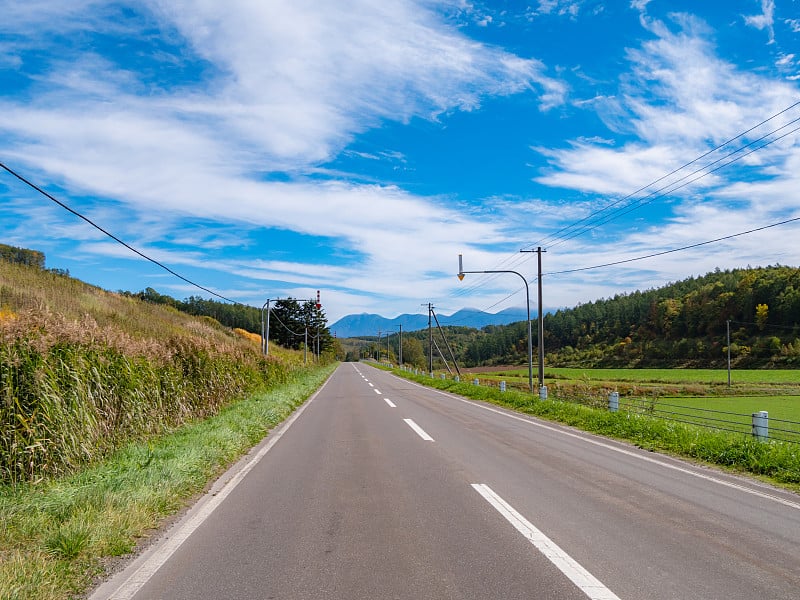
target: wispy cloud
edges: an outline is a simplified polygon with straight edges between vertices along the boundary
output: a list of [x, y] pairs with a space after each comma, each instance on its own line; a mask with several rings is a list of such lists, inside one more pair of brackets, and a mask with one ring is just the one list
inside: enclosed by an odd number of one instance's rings
[[[125, 29], [114, 17], [122, 6], [136, 18], [125, 34], [130, 44], [149, 44], [147, 31], [159, 34], [161, 48], [147, 48], [149, 74], [122, 63], [112, 49], [100, 54], [64, 43], [29, 81], [34, 91], [26, 101], [0, 99], [0, 128], [4, 155], [40, 174], [40, 179], [61, 183], [73, 194], [89, 194], [123, 203], [106, 223], [125, 221], [122, 212], [142, 223], [156, 215], [175, 224], [184, 216], [243, 225], [243, 229], [269, 228], [331, 238], [367, 257], [336, 280], [341, 288], [370, 289], [373, 271], [391, 269], [424, 282], [424, 272], [443, 268], [457, 239], [499, 239], [498, 227], [445, 207], [437, 198], [420, 198], [387, 185], [362, 185], [344, 180], [314, 181], [305, 176], [341, 151], [357, 134], [388, 120], [435, 119], [448, 112], [477, 110], [487, 98], [522, 93], [537, 94], [542, 111], [564, 102], [566, 85], [549, 75], [544, 63], [475, 42], [451, 27], [424, 3], [355, 1], [344, 10], [339, 2], [280, 1], [257, 3], [235, 0], [224, 4], [153, 0], [129, 5], [87, 0], [71, 3], [41, 1], [12, 4], [3, 16], [11, 16], [19, 44], [6, 46], [6, 55], [23, 62], [48, 49], [51, 36], [104, 34]], [[193, 265], [198, 256], [182, 252], [179, 235], [171, 255], [157, 254], [168, 263]], [[176, 64], [195, 65], [171, 86], [168, 78]], [[267, 181], [261, 176], [274, 172], [286, 173], [286, 182]], [[106, 254], [109, 248], [85, 244], [80, 251]], [[399, 153], [374, 155], [394, 162], [405, 160]], [[209, 247], [227, 242], [206, 238]], [[316, 268], [315, 278], [321, 279], [326, 269]], [[146, 234], [131, 239], [147, 244]], [[292, 273], [304, 272], [295, 264]]]
[[560, 16], [568, 16], [574, 18], [578, 16], [583, 2], [582, 0], [539, 0], [538, 7], [536, 11], [539, 14], [556, 14]]
[[[607, 101], [602, 112], [611, 128], [616, 130], [625, 141], [610, 149], [606, 143], [589, 143], [585, 140], [576, 141], [570, 147], [552, 150], [539, 149], [550, 161], [553, 167], [536, 180], [549, 185], [602, 194], [620, 194], [633, 191], [643, 184], [656, 179], [682, 164], [795, 102], [797, 95], [794, 88], [781, 82], [744, 71], [716, 57], [703, 23], [681, 14], [677, 19], [679, 30], [673, 33], [664, 22], [646, 21], [648, 27], [657, 37], [628, 53], [632, 71], [621, 80], [621, 95]], [[724, 180], [710, 178], [702, 182], [703, 186], [723, 184]], [[777, 158], [784, 161], [794, 153], [789, 147]]]
[[[459, 289], [453, 274], [457, 252], [466, 252], [476, 267], [529, 265], [517, 250], [537, 232], [555, 231], [649, 182], [795, 101], [798, 89], [788, 81], [797, 61], [792, 53], [777, 54], [769, 66], [784, 73], [783, 81], [718, 58], [709, 26], [682, 13], [666, 23], [648, 15], [659, 3], [631, 0], [637, 41], [630, 41], [622, 74], [580, 66], [583, 101], [575, 100], [554, 69], [526, 44], [527, 56], [466, 35], [478, 31], [489, 40], [507, 23], [531, 27], [522, 15], [461, 0], [375, 1], [296, 0], [207, 2], [179, 1], [30, 0], [8, 2], [0, 26], [0, 66], [22, 82], [14, 96], [0, 91], [0, 150], [5, 158], [127, 240], [166, 263], [214, 277], [240, 298], [259, 298], [267, 286], [300, 295], [321, 285], [349, 311], [374, 310], [376, 297], [413, 306]], [[526, 114], [551, 118], [554, 130], [570, 112], [591, 115], [595, 130], [574, 126], [571, 140], [525, 141], [547, 165], [535, 174], [531, 193], [483, 198], [415, 194], [380, 177], [394, 168], [414, 170], [418, 156], [406, 155], [407, 145], [355, 144], [365, 132], [422, 122], [447, 128], [455, 116], [478, 117], [509, 95], [525, 99]], [[575, 238], [547, 257], [548, 269], [576, 268], [650, 250], [709, 237], [709, 222], [727, 230], [796, 213], [800, 156], [789, 138], [743, 161], [745, 168], [720, 172], [675, 195], [656, 226], [643, 217], [606, 245]], [[29, 202], [20, 197], [3, 208], [20, 222], [2, 231], [25, 244], [25, 223], [35, 217], [50, 244], [61, 238], [77, 241], [73, 255], [80, 260], [109, 256], [138, 260], [56, 209]], [[562, 305], [608, 292], [601, 279], [632, 282], [640, 265], [572, 278], [547, 303]], [[578, 26], [589, 3], [565, 0], [542, 0], [531, 6], [537, 18]], [[773, 33], [774, 2], [763, 2], [761, 15], [747, 18], [747, 25]], [[648, 264], [648, 272], [677, 279], [686, 273], [666, 258]], [[760, 242], [761, 256], [785, 253], [775, 235]], [[717, 266], [707, 251], [690, 254], [697, 265]], [[485, 292], [492, 302], [502, 299], [505, 282]], [[347, 173], [355, 165], [376, 165], [386, 171]], [[294, 253], [282, 245], [283, 238], [314, 251]], [[166, 289], [184, 290], [182, 283], [172, 281]], [[523, 117], [517, 126], [534, 129]]]
[[775, 42], [774, 23], [774, 18], [775, 4], [774, 0], [761, 0], [762, 13], [757, 15], [744, 16], [745, 23], [750, 26], [754, 27], [759, 30], [767, 30], [769, 37], [769, 43], [771, 44]]

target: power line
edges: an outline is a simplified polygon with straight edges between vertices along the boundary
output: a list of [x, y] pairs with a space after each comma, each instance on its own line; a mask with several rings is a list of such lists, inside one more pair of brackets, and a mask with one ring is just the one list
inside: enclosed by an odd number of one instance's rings
[[[800, 126], [780, 136], [766, 142], [760, 146], [752, 149], [748, 152], [714, 168], [704, 173], [702, 172], [710, 166], [716, 164], [773, 134], [791, 124], [800, 121], [800, 116], [786, 125], [760, 138], [697, 170], [638, 200], [618, 209], [613, 213], [590, 227], [585, 227], [569, 236], [561, 239], [550, 246], [553, 247], [561, 244], [642, 207], [664, 197], [738, 161], [800, 130]], [[685, 181], [690, 177], [699, 173], [698, 177]], [[663, 193], [658, 193], [664, 190], [668, 190]]]
[[306, 335], [303, 333], [299, 333], [295, 332], [291, 329], [284, 323], [281, 320], [273, 311], [272, 315], [279, 323], [280, 325], [284, 327], [285, 330], [291, 334], [296, 337], [302, 336]]
[[796, 326], [791, 327], [774, 324], [766, 323], [761, 324], [757, 323], [740, 321], [732, 320], [731, 318], [730, 323], [734, 324], [754, 326], [765, 328], [781, 329], [793, 331], [799, 328]]
[[[702, 242], [643, 256], [586, 267], [566, 270], [543, 273], [542, 276], [558, 275], [586, 271], [629, 263], [669, 254], [683, 251], [754, 233], [794, 222], [800, 221], [800, 216], [757, 228]], [[511, 298], [525, 288], [520, 288], [496, 302], [482, 310], [487, 311]], [[536, 277], [529, 282], [536, 281]]]
[[19, 180], [61, 207], [76, 216], [137, 255], [154, 264], [176, 277], [189, 284], [210, 294], [228, 302], [235, 304], [241, 304], [190, 280], [176, 272], [162, 263], [150, 257], [133, 247], [74, 209], [70, 207], [7, 166], [0, 161], [0, 167]]
[[800, 221], [800, 217], [797, 217], [776, 223], [734, 234], [678, 248], [668, 250], [643, 256], [586, 267], [545, 273], [544, 275], [557, 275], [585, 271], [628, 263], [682, 251], [699, 247], [749, 234], [794, 222]]
[[[576, 227], [581, 223], [589, 221], [598, 215], [602, 213], [675, 174], [728, 145], [792, 109], [800, 105], [799, 101], [771, 116], [741, 133], [709, 150], [701, 155], [648, 184], [629, 194], [615, 201], [568, 226], [563, 227], [539, 241], [525, 247], [543, 246], [548, 240], [552, 240], [556, 241], [562, 239], [558, 234]], [[740, 148], [737, 152], [746, 147], [786, 127], [788, 124], [786, 124], [776, 130]], [[715, 161], [694, 172], [696, 173], [705, 169], [719, 161]], [[674, 182], [660, 189], [665, 189], [677, 182]], [[593, 227], [589, 229], [584, 228], [583, 233], [597, 227]], [[646, 198], [657, 192], [662, 190], [657, 190], [644, 198]], [[797, 119], [788, 123], [790, 124], [797, 121]], [[571, 236], [569, 239], [576, 236]]]
[[[711, 149], [667, 174], [579, 220], [545, 237], [542, 241], [526, 245], [525, 248], [541, 245], [543, 241], [551, 240], [555, 242], [551, 247], [560, 244], [655, 201], [752, 154], [800, 130], [800, 126], [712, 169], [708, 169], [799, 121], [800, 117], [794, 119], [692, 172], [618, 209], [603, 219], [576, 229], [580, 224], [590, 221], [604, 212], [690, 166], [800, 105], [800, 100], [755, 125]], [[793, 220], [783, 222], [686, 247], [618, 262], [566, 271], [561, 271], [547, 274], [559, 274], [586, 270], [630, 262], [704, 245], [787, 223]], [[477, 282], [467, 288], [462, 288], [449, 296], [455, 297], [463, 296], [481, 286]], [[516, 291], [482, 310], [489, 310], [504, 302], [521, 291]], [[502, 259], [501, 264], [512, 261], [515, 255]], [[572, 230], [571, 235], [561, 236], [558, 234]], [[499, 277], [495, 274], [490, 280]], [[698, 174], [694, 179], [688, 179]]]

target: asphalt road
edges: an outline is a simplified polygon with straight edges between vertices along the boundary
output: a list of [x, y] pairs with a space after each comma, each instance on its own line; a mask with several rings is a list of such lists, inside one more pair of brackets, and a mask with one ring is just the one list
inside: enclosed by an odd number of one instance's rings
[[800, 497], [761, 484], [422, 387], [363, 364], [343, 364], [298, 415], [230, 473], [156, 545], [123, 572], [97, 590], [91, 599], [311, 599], [518, 599], [788, 599], [800, 598]]

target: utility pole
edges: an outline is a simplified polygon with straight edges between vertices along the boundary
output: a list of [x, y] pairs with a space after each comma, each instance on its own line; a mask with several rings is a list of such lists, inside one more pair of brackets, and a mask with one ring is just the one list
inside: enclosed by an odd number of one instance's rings
[[727, 321], [726, 319], [727, 333], [727, 378], [728, 388], [732, 387], [731, 386], [731, 353], [730, 330], [730, 324], [731, 322], [729, 318]]
[[399, 344], [398, 361], [400, 366], [402, 367], [403, 363], [402, 354], [402, 324], [400, 324], [399, 327]]
[[547, 252], [540, 247], [535, 250], [520, 250], [520, 252], [536, 252], [538, 256], [538, 274], [537, 278], [538, 286], [538, 366], [538, 382], [540, 387], [544, 385], [544, 327], [543, 318], [542, 285], [542, 252]]
[[427, 304], [428, 308], [428, 317], [429, 351], [429, 374], [432, 375], [433, 371], [433, 355], [432, 351], [433, 349], [432, 326], [432, 305], [430, 302]]

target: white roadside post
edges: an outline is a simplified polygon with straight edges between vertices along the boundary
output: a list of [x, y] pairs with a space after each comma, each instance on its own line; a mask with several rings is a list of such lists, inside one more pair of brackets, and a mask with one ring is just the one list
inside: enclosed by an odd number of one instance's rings
[[760, 411], [756, 413], [752, 413], [752, 435], [761, 441], [767, 441], [769, 438], [769, 422], [768, 411]]
[[619, 408], [619, 392], [615, 391], [610, 393], [609, 398], [609, 412], [618, 412]]

